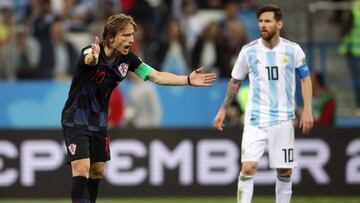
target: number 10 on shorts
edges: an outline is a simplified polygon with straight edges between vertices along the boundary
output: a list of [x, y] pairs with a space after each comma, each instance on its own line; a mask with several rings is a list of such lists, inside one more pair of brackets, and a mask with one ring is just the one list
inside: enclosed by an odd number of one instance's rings
[[286, 149], [282, 149], [282, 150], [284, 154], [284, 159], [285, 163], [288, 163], [293, 162], [293, 155], [294, 157], [293, 152], [293, 148], [290, 148]]

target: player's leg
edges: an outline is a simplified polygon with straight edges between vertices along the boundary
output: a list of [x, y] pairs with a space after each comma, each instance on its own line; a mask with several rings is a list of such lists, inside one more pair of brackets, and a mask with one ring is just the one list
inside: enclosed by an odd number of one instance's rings
[[277, 174], [275, 191], [276, 195], [276, 203], [290, 203], [292, 192], [292, 184], [291, 179], [292, 169], [290, 168], [286, 168], [288, 169], [282, 168], [284, 169], [277, 169]]
[[95, 203], [98, 195], [98, 190], [100, 182], [103, 178], [105, 175], [105, 162], [109, 160], [110, 160], [110, 156], [109, 139], [107, 132], [97, 132], [99, 133], [94, 133], [91, 139], [90, 151], [91, 153], [91, 163], [89, 179], [87, 187], [89, 192], [91, 203]]
[[294, 136], [294, 129], [292, 121], [287, 121], [279, 124], [270, 128], [269, 139], [269, 154], [270, 168], [277, 168], [276, 187], [275, 191], [276, 193], [276, 203], [289, 203], [291, 198], [292, 192], [292, 185], [291, 178], [292, 170], [296, 165], [294, 146], [295, 139]]
[[90, 197], [91, 203], [95, 203], [96, 202], [99, 185], [100, 181], [101, 181], [105, 174], [105, 162], [94, 162], [96, 163], [91, 163], [89, 178], [87, 187]]
[[87, 131], [81, 129], [64, 127], [64, 134], [65, 142], [67, 149], [67, 163], [71, 164], [72, 172], [72, 188], [71, 197], [73, 202], [84, 203], [90, 203], [89, 196], [87, 188], [90, 166], [89, 141], [90, 143], [89, 134]]
[[71, 195], [73, 203], [90, 203], [90, 201], [89, 194], [87, 189], [89, 173], [90, 164], [90, 160], [91, 159], [87, 158], [86, 159], [76, 160], [71, 162], [72, 170], [72, 190]]
[[248, 125], [245, 125], [242, 140], [241, 155], [242, 165], [240, 174], [238, 180], [237, 203], [250, 203], [252, 199], [254, 183], [253, 179], [255, 175], [257, 167], [257, 163], [263, 154], [264, 152], [266, 141], [266, 132], [259, 128]]
[[247, 162], [242, 162], [242, 165], [240, 174], [238, 179], [237, 198], [237, 202], [240, 203], [250, 203], [252, 199], [254, 183], [253, 179], [255, 175], [257, 167], [257, 162], [249, 161], [245, 161]]

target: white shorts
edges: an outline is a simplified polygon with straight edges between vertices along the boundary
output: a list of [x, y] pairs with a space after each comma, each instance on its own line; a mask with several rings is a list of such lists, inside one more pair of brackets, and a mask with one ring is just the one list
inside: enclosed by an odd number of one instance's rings
[[245, 125], [243, 133], [241, 149], [241, 162], [252, 161], [258, 162], [267, 147], [268, 149], [270, 168], [293, 168], [297, 165], [295, 157], [294, 140], [294, 129], [292, 120], [288, 121], [284, 121], [277, 125], [262, 128], [256, 127], [249, 125]]

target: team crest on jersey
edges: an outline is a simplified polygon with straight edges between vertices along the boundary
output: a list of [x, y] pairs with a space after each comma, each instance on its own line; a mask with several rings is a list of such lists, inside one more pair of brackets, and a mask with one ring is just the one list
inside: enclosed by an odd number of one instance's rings
[[124, 63], [123, 63], [119, 65], [118, 68], [119, 71], [123, 77], [125, 77], [127, 73], [128, 69], [128, 64]]
[[76, 149], [76, 144], [73, 144], [73, 143], [69, 145], [68, 148], [71, 154], [74, 155], [75, 155]]
[[284, 56], [283, 59], [283, 64], [288, 65], [289, 63], [289, 57], [288, 56]]

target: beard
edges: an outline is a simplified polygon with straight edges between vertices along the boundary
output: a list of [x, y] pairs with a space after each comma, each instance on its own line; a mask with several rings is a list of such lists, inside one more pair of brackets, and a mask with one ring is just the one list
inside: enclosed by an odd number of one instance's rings
[[274, 31], [268, 31], [264, 32], [261, 32], [261, 35], [262, 39], [266, 40], [264, 41], [269, 41], [275, 36], [276, 32]]

